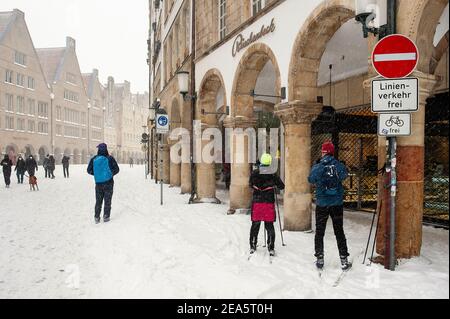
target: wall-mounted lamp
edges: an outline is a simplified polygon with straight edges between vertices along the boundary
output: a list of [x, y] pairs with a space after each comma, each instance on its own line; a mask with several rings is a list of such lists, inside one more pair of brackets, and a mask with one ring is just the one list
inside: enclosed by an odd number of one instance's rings
[[355, 20], [362, 24], [363, 34], [364, 38], [368, 37], [369, 33], [376, 35], [385, 34], [387, 27], [387, 16], [388, 0], [355, 0], [355, 9], [356, 13]]
[[183, 97], [184, 101], [193, 100], [197, 100], [197, 96], [195, 92], [192, 96], [188, 94], [189, 92], [189, 72], [185, 71], [179, 71], [177, 73], [179, 88], [180, 93]]
[[201, 112], [201, 113], [203, 116], [208, 115], [229, 115], [230, 113], [230, 107], [228, 106], [226, 106], [226, 110], [225, 114], [224, 112], [208, 112], [204, 110], [206, 109], [202, 109]]

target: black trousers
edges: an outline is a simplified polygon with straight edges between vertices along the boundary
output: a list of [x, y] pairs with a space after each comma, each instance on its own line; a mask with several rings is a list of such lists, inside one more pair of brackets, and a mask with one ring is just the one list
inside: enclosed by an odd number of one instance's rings
[[64, 175], [65, 178], [69, 178], [69, 167], [63, 167], [63, 171]]
[[[272, 222], [265, 222], [265, 228], [268, 234], [267, 242], [269, 251], [270, 250], [274, 250], [275, 246], [275, 232], [274, 223]], [[251, 229], [250, 236], [250, 246], [254, 248], [256, 248], [258, 240], [259, 230], [260, 230], [261, 222], [253, 222]]]
[[324, 238], [327, 225], [328, 218], [331, 217], [332, 219], [334, 231], [337, 241], [340, 256], [344, 257], [349, 257], [346, 238], [343, 227], [343, 206], [319, 207], [318, 205], [316, 208], [316, 223], [315, 246], [315, 257], [324, 256]]
[[49, 169], [45, 168], [44, 171], [45, 169], [45, 178], [49, 178], [50, 177], [50, 173]]
[[11, 171], [7, 172], [3, 172], [5, 184], [7, 186], [9, 186], [11, 183], [10, 176], [11, 178]]
[[48, 172], [49, 178], [53, 178], [51, 179], [55, 178], [54, 171], [54, 169], [49, 169], [49, 174]]
[[17, 171], [16, 176], [17, 174], [18, 184], [23, 184], [24, 178], [24, 173], [18, 172]]
[[97, 184], [96, 187], [96, 197], [95, 216], [96, 218], [100, 218], [103, 203], [104, 201], [104, 217], [110, 217], [111, 211], [111, 206], [114, 186], [114, 182], [107, 182], [109, 183], [101, 184]]

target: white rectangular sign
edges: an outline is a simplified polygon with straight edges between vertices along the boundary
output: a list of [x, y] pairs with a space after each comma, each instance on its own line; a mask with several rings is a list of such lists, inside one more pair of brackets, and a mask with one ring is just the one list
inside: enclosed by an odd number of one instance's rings
[[411, 121], [412, 115], [407, 113], [403, 113], [395, 114], [390, 113], [388, 114], [379, 114], [378, 125], [378, 132], [379, 136], [387, 137], [404, 136], [411, 136]]
[[418, 88], [419, 80], [416, 78], [407, 78], [403, 79], [387, 79], [373, 80], [372, 85], [372, 112], [377, 113], [383, 113], [414, 112], [418, 111], [419, 105], [419, 93]]

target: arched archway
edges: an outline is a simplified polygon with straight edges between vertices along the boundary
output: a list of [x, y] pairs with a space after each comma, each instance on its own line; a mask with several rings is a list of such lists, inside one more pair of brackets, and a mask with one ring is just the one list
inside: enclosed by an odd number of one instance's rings
[[[49, 155], [49, 149], [45, 146], [41, 146], [39, 149], [38, 153], [38, 157], [39, 157], [37, 160], [39, 165], [42, 165], [45, 158], [48, 153]], [[56, 157], [55, 158], [56, 160]]]
[[[30, 156], [36, 157], [36, 153], [34, 148], [33, 146], [28, 144], [28, 145], [25, 146], [23, 152], [25, 156], [25, 158], [28, 158]], [[37, 157], [36, 160], [38, 160]]]
[[88, 163], [89, 159], [90, 161], [88, 153], [86, 150], [86, 149], [83, 149], [81, 153], [82, 163], [84, 164]]
[[74, 164], [78, 165], [82, 163], [81, 162], [80, 151], [78, 149], [74, 149], [73, 154]]
[[[257, 124], [255, 110], [255, 106], [258, 102], [263, 105], [265, 101], [257, 101], [250, 93], [257, 88], [259, 82], [261, 83], [266, 82], [264, 86], [267, 91], [255, 93], [280, 96], [281, 90], [281, 78], [279, 66], [276, 57], [270, 48], [266, 45], [262, 43], [258, 43], [249, 47], [241, 59], [235, 74], [231, 98], [231, 116], [224, 121], [225, 128], [230, 128], [234, 130], [231, 137], [232, 143], [231, 147], [232, 151], [231, 158], [230, 208], [229, 213], [233, 213], [238, 209], [249, 209], [251, 204], [251, 192], [248, 186], [248, 181], [250, 176], [252, 164], [249, 164], [256, 161], [256, 154], [247, 150], [254, 150], [253, 144], [256, 140], [256, 136], [251, 136], [246, 133], [247, 129], [254, 129]], [[264, 71], [271, 70], [270, 81], [265, 81], [261, 80], [261, 74], [267, 76]], [[270, 109], [273, 109], [273, 105], [281, 102], [280, 98], [276, 98], [271, 103]]]
[[[207, 72], [201, 82], [197, 107], [197, 113], [202, 124], [202, 133], [208, 129], [219, 129], [220, 122], [223, 122], [224, 115], [219, 113], [225, 113], [227, 109], [227, 105], [224, 82], [220, 71], [216, 69], [212, 69]], [[198, 202], [214, 200], [219, 202], [216, 198], [216, 161], [207, 161], [203, 158], [201, 163], [197, 163], [197, 190]], [[216, 154], [220, 150], [214, 150], [215, 154], [208, 154], [217, 158], [218, 155], [222, 158], [224, 154]], [[210, 144], [210, 141], [203, 141], [202, 146], [202, 150]], [[222, 139], [219, 143], [223, 144]], [[216, 135], [214, 138], [218, 138]]]
[[[56, 147], [54, 151], [55, 155], [54, 153], [55, 161], [57, 163], [61, 163], [63, 155], [64, 155], [63, 151], [60, 149], [62, 148]], [[71, 152], [67, 153], [70, 154], [70, 153]]]
[[9, 157], [13, 162], [15, 164], [19, 153], [19, 149], [17, 145], [15, 144], [8, 144], [5, 148], [5, 155], [8, 155]]

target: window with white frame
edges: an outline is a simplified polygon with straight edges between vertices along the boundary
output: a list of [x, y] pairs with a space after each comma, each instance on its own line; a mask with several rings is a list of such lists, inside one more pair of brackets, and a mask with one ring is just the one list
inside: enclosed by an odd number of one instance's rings
[[224, 39], [226, 35], [226, 0], [218, 0], [219, 2], [219, 34], [220, 40]]
[[24, 66], [26, 66], [26, 56], [25, 54], [18, 51], [15, 51], [15, 63]]
[[265, 7], [266, 1], [267, 0], [252, 0], [252, 14], [253, 16], [257, 14]]
[[17, 96], [17, 113], [21, 114], [25, 114], [25, 98], [22, 96]]
[[63, 120], [62, 117], [62, 107], [58, 105], [56, 107], [56, 119], [57, 121], [61, 121]]
[[15, 78], [17, 78], [16, 82], [17, 86], [19, 86], [24, 87], [25, 85], [25, 76], [22, 74], [17, 73], [17, 77]]
[[102, 118], [99, 116], [92, 116], [92, 125], [90, 126], [97, 128], [101, 128], [102, 126]]
[[48, 123], [44, 122], [39, 122], [38, 125], [38, 133], [44, 134], [48, 134]]
[[69, 72], [67, 72], [66, 75], [66, 82], [68, 82], [68, 83], [76, 85], [77, 83], [76, 79], [76, 75], [73, 74]]
[[8, 130], [14, 130], [14, 117], [10, 116], [5, 116], [5, 129]]
[[35, 100], [33, 99], [28, 99], [28, 114], [32, 116], [35, 116], [36, 114], [36, 109]]
[[17, 121], [17, 130], [20, 131], [25, 131], [26, 127], [25, 129], [25, 119], [22, 119], [18, 118]]
[[48, 118], [48, 103], [42, 102], [38, 102], [38, 117], [44, 118]]
[[60, 125], [56, 125], [56, 135], [58, 136], [62, 136], [62, 126]]
[[35, 82], [34, 78], [29, 76], [28, 79], [28, 89], [34, 90], [35, 88]]
[[28, 120], [28, 132], [33, 133], [35, 132], [35, 122], [32, 120]]
[[13, 84], [14, 82], [13, 83], [14, 76], [14, 72], [10, 70], [6, 70], [5, 75], [5, 82], [8, 83]]
[[78, 103], [79, 101], [79, 95], [76, 93], [69, 90], [65, 90], [64, 93], [64, 99], [73, 102]]
[[82, 129], [81, 132], [82, 133], [81, 137], [84, 139], [88, 138], [87, 137], [87, 130], [86, 129]]
[[14, 99], [13, 95], [9, 94], [7, 94], [5, 95], [6, 99], [6, 112], [14, 112]]
[[81, 122], [80, 120], [79, 124], [84, 125], [86, 125], [86, 113], [82, 112], [81, 115]]
[[92, 139], [97, 141], [101, 141], [102, 137], [102, 132], [100, 131], [92, 131]]

